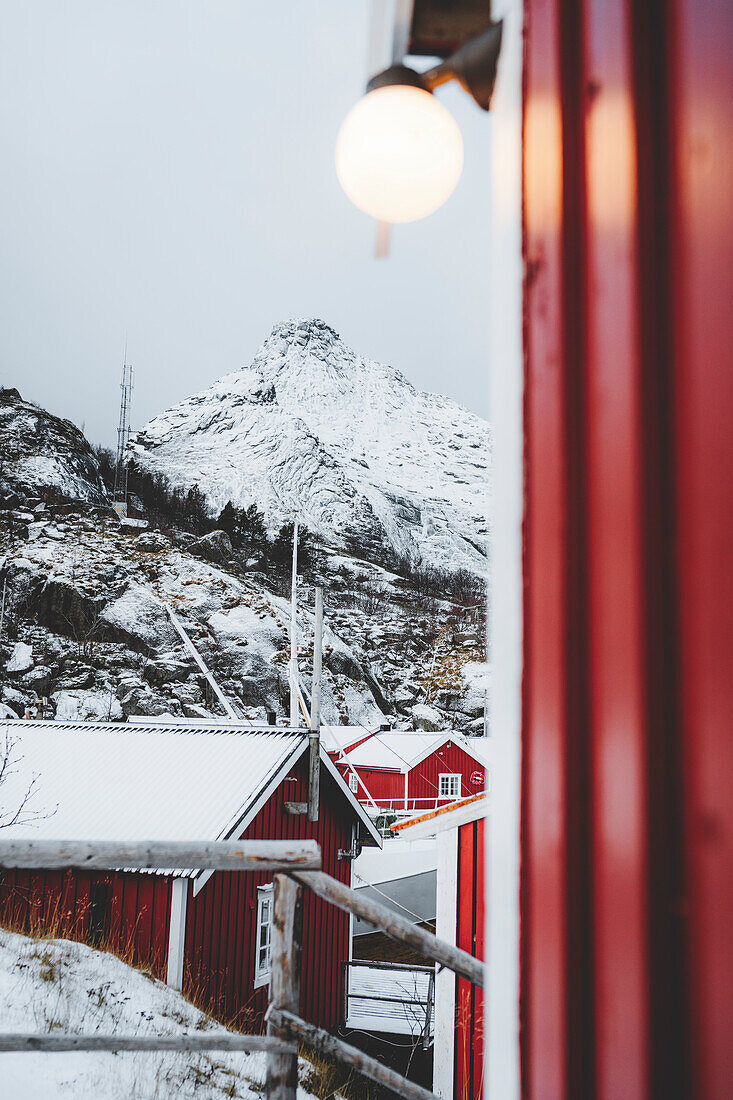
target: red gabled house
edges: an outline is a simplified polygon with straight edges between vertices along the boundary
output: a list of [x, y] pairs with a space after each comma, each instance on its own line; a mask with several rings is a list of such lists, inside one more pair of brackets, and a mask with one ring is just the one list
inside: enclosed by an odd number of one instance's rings
[[[5, 837], [81, 840], [131, 840], [315, 839], [321, 847], [323, 871], [349, 885], [352, 854], [362, 844], [380, 844], [378, 833], [324, 751], [321, 756], [319, 821], [312, 824], [286, 810], [286, 804], [308, 800], [308, 738], [302, 731], [224, 723], [123, 724], [43, 722], [0, 723], [0, 736], [10, 738], [16, 769], [3, 786], [3, 805], [18, 805], [34, 774], [38, 778], [23, 821], [4, 831]], [[124, 955], [175, 987], [190, 990], [220, 1015], [259, 1027], [267, 1004], [273, 875], [269, 873], [158, 870], [153, 872], [7, 871], [0, 877], [0, 921], [17, 929], [82, 939]], [[342, 1008], [341, 965], [348, 957], [349, 917], [306, 891], [304, 901], [301, 1013], [309, 1021], [330, 1029], [340, 1022]]]
[[427, 810], [484, 790], [486, 785], [487, 740], [477, 738], [472, 739], [451, 731], [426, 733], [390, 731], [378, 732], [351, 742], [334, 755], [336, 765], [359, 800], [365, 804], [387, 809]]

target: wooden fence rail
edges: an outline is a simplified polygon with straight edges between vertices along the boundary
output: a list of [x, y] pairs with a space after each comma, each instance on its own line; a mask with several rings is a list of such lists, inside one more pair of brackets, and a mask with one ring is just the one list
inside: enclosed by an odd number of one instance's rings
[[[336, 1038], [329, 1033], [303, 1020], [296, 1014], [270, 1006], [268, 1013], [268, 1021], [276, 1023], [281, 1033], [290, 1035], [310, 1047], [338, 1061], [408, 1100], [439, 1100], [434, 1093], [409, 1080], [352, 1046]], [[292, 1100], [295, 1100], [295, 1093], [292, 1093]], [[289, 1094], [286, 1100], [291, 1100]]]
[[222, 1032], [210, 1033], [185, 1034], [173, 1036], [124, 1035], [40, 1034], [17, 1033], [0, 1035], [0, 1052], [40, 1052], [51, 1053], [74, 1052], [138, 1051], [152, 1052], [159, 1051], [178, 1051], [193, 1052], [211, 1050], [253, 1053], [262, 1052], [277, 1055], [297, 1055], [297, 1043], [267, 1036]]
[[0, 869], [19, 868], [48, 870], [73, 868], [87, 870], [114, 870], [123, 868], [187, 870], [210, 869], [236, 871], [280, 871], [290, 869], [316, 869], [321, 867], [321, 847], [314, 841], [222, 841], [209, 843], [162, 841], [119, 842], [115, 841], [83, 842], [74, 841], [4, 840], [0, 841]]
[[355, 891], [320, 871], [312, 872], [289, 872], [296, 881], [306, 886], [326, 901], [367, 921], [379, 928], [392, 938], [410, 945], [426, 957], [446, 967], [483, 989], [485, 978], [484, 963], [466, 952], [438, 938], [433, 934], [414, 925], [379, 902], [361, 897], [361, 892]]
[[174, 1050], [231, 1050], [267, 1053], [266, 1097], [270, 1100], [296, 1100], [298, 1071], [297, 1040], [346, 1065], [407, 1100], [437, 1100], [435, 1094], [410, 1081], [364, 1053], [299, 1017], [303, 886], [330, 903], [373, 924], [398, 941], [409, 944], [425, 956], [483, 988], [484, 962], [415, 926], [380, 903], [366, 899], [320, 870], [321, 850], [315, 841], [226, 841], [210, 843], [182, 842], [90, 842], [19, 840], [0, 840], [0, 868], [61, 869], [213, 869], [243, 871], [275, 871], [271, 956], [270, 1003], [267, 1015], [267, 1036], [240, 1035], [229, 1032], [174, 1036], [115, 1036], [55, 1034], [0, 1034], [0, 1052], [39, 1051], [47, 1052], [121, 1050], [155, 1051]]

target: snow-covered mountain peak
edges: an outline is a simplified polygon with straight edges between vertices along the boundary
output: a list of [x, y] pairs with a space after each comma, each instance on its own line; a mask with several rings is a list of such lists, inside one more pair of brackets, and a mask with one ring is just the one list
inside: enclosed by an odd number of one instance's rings
[[392, 552], [411, 555], [444, 567], [482, 569], [485, 549], [490, 435], [488, 423], [446, 398], [417, 390], [398, 370], [357, 355], [328, 324], [318, 319], [295, 319], [276, 324], [250, 365], [220, 379], [215, 384], [153, 419], [133, 440], [132, 449], [139, 465], [164, 473], [175, 485], [197, 483], [217, 509], [230, 500], [245, 506], [256, 502], [274, 529], [298, 511], [303, 521], [329, 544], [355, 549], [370, 557]]

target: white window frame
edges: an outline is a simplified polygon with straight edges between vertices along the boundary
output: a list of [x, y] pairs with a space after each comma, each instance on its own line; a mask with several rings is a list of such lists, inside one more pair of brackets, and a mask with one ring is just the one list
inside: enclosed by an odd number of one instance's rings
[[[257, 891], [257, 911], [255, 949], [255, 967], [254, 988], [259, 988], [270, 983], [271, 961], [270, 957], [274, 899], [274, 885], [270, 883], [259, 887]], [[263, 927], [266, 931], [265, 944], [262, 943], [262, 934]], [[262, 952], [264, 948], [265, 965], [262, 961]]]
[[[461, 773], [439, 773], [439, 798], [461, 798]], [[446, 785], [449, 789], [445, 791], [443, 789], [445, 779]]]
[[358, 775], [351, 770], [348, 775], [348, 782], [349, 788], [352, 793], [357, 793], [359, 785], [358, 780]]

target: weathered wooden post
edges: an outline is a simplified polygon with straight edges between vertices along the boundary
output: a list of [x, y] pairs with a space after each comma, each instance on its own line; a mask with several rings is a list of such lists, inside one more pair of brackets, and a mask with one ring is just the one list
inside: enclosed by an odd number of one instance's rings
[[[275, 874], [274, 879], [274, 899], [271, 938], [271, 971], [269, 1000], [272, 1008], [299, 1015], [303, 897], [302, 888], [284, 874]], [[268, 1100], [296, 1100], [298, 1080], [298, 1058], [296, 1054], [269, 1053], [267, 1060], [266, 1093]], [[268, 1035], [280, 1039], [288, 1038], [287, 1033], [268, 1020]]]

